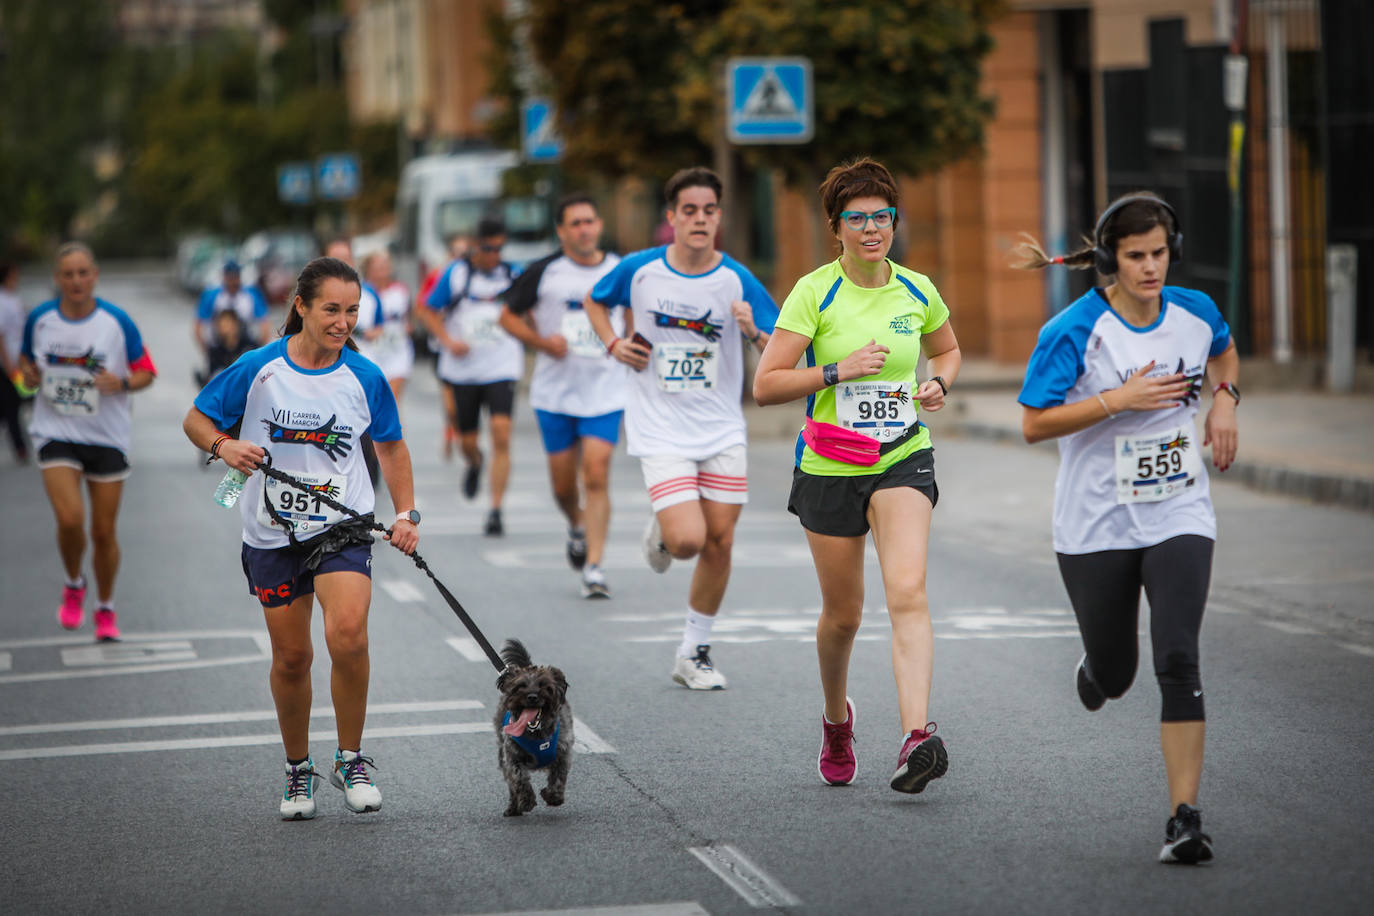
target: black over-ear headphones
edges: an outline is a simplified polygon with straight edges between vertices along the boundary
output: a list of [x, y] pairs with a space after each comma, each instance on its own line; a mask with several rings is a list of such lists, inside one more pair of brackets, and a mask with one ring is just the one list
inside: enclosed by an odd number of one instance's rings
[[1103, 231], [1111, 217], [1128, 204], [1139, 202], [1149, 202], [1162, 207], [1172, 220], [1173, 228], [1171, 232], [1166, 225], [1166, 237], [1172, 265], [1182, 259], [1182, 246], [1183, 236], [1177, 214], [1170, 204], [1162, 199], [1150, 194], [1135, 194], [1123, 197], [1112, 204], [1102, 213], [1097, 222], [1094, 234], [1094, 261], [1097, 272], [1105, 276], [1117, 274], [1118, 264], [1114, 245], [1110, 250], [1103, 242]]

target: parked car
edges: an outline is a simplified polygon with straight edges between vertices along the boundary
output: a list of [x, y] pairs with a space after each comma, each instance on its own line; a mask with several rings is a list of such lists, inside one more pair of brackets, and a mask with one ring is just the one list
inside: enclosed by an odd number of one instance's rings
[[285, 303], [291, 294], [297, 277], [304, 265], [321, 253], [314, 235], [307, 230], [282, 228], [261, 231], [250, 235], [240, 247], [238, 259], [242, 266], [242, 277], [244, 285], [257, 285], [271, 304]]
[[222, 280], [222, 269], [225, 262], [236, 257], [238, 246], [229, 238], [211, 233], [194, 233], [184, 237], [178, 242], [176, 256], [176, 273], [178, 282], [183, 289], [195, 296], [199, 296], [205, 289], [219, 285]]

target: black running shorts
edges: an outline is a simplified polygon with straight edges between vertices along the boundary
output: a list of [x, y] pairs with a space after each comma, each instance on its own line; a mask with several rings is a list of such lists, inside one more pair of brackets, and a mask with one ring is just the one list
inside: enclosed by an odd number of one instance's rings
[[852, 476], [826, 476], [806, 474], [796, 467], [787, 510], [798, 516], [804, 528], [819, 534], [849, 537], [865, 536], [870, 528], [866, 517], [872, 494], [881, 488], [910, 487], [923, 493], [934, 507], [938, 502], [939, 494], [935, 480], [933, 447], [917, 451], [881, 473]]
[[470, 433], [478, 430], [481, 407], [485, 404], [490, 415], [512, 416], [516, 384], [514, 379], [483, 384], [467, 384], [447, 383], [454, 396], [455, 406], [455, 425], [459, 433]]

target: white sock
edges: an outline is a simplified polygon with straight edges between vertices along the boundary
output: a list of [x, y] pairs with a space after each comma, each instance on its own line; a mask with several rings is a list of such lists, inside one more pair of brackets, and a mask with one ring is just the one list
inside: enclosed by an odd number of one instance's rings
[[683, 638], [677, 653], [679, 657], [688, 658], [696, 657], [697, 645], [709, 645], [714, 617], [701, 614], [689, 608], [687, 612]]
[[85, 580], [83, 576], [79, 576], [75, 579], [67, 579], [65, 582], [66, 587], [76, 589], [80, 589], [85, 588], [86, 584]]
[[114, 604], [112, 599], [108, 601], [98, 601], [96, 610], [99, 611], [105, 610], [114, 611]]

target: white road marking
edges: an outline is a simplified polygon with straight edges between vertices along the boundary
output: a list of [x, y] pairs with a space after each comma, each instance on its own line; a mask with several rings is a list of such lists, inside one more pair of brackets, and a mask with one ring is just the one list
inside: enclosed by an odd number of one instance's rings
[[695, 902], [682, 902], [680, 903], [648, 904], [621, 906], [590, 907], [554, 910], [530, 910], [491, 912], [480, 916], [710, 916], [710, 913]]
[[0, 671], [6, 671], [11, 669], [12, 663], [12, 654], [9, 652], [0, 652]]
[[235, 656], [217, 659], [170, 663], [164, 663], [43, 672], [0, 676], [0, 684], [70, 679], [114, 675], [149, 673], [208, 668], [231, 665], [271, 661], [270, 652], [260, 654]]
[[[267, 649], [270, 645], [265, 629], [237, 629], [233, 630], [201, 630], [152, 633], [125, 633], [121, 638], [121, 643], [130, 643], [154, 641], [232, 639], [250, 639]], [[93, 639], [88, 635], [71, 635], [9, 640], [0, 640], [0, 649], [19, 649], [71, 645], [90, 645]]]
[[1374, 657], [1374, 647], [1365, 646], [1349, 643], [1337, 643], [1340, 647], [1360, 655], [1364, 655], [1370, 657]]
[[474, 662], [484, 662], [488, 660], [484, 651], [476, 641], [469, 637], [449, 637], [444, 641], [467, 660]]
[[93, 667], [101, 665], [121, 665], [189, 661], [198, 658], [189, 640], [139, 643], [104, 643], [61, 649], [61, 658], [66, 667]]
[[378, 585], [394, 600], [400, 603], [408, 603], [423, 602], [425, 594], [412, 582], [400, 579], [377, 579]]
[[712, 844], [704, 847], [690, 847], [689, 851], [738, 894], [753, 908], [771, 908], [801, 905], [802, 901], [783, 887], [736, 848], [727, 844]]
[[1261, 619], [1259, 622], [1266, 626], [1291, 635], [1318, 635], [1318, 631], [1302, 625], [1281, 621], [1265, 619]]
[[575, 750], [581, 753], [615, 753], [615, 749], [586, 725], [584, 721], [574, 716]]
[[[733, 568], [797, 568], [810, 567], [814, 564], [806, 543], [735, 543], [732, 556]], [[487, 549], [479, 554], [485, 562], [498, 568], [551, 570], [568, 568], [563, 545]], [[638, 544], [608, 543], [601, 566], [607, 570], [641, 570], [646, 568]], [[876, 555], [869, 555], [865, 561], [870, 565], [877, 565]]]
[[[99, 720], [92, 720], [0, 727], [0, 736], [141, 728], [151, 728], [190, 725], [214, 725], [258, 721], [276, 721], [275, 710], [252, 710], [237, 712]], [[449, 711], [485, 708], [479, 700], [454, 700], [395, 703], [372, 703], [368, 705], [368, 715]], [[334, 712], [330, 707], [316, 707], [311, 710], [311, 718], [333, 718]]]

